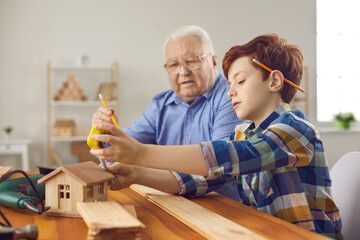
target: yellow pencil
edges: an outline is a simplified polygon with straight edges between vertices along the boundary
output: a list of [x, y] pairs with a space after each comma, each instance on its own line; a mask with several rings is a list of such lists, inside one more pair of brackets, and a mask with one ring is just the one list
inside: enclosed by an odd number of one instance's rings
[[[284, 81], [288, 83], [288, 84], [292, 86], [298, 90], [306, 94], [308, 93], [300, 87], [295, 84], [284, 77]], [[268, 67], [259, 61], [255, 59], [253, 59], [253, 63], [254, 62], [263, 68], [271, 73], [273, 70]]]
[[[99, 96], [105, 107], [109, 108], [107, 104], [101, 94], [99, 94]], [[113, 115], [112, 113], [111, 116], [110, 116], [114, 124], [118, 127], [119, 127], [119, 126], [114, 116]]]

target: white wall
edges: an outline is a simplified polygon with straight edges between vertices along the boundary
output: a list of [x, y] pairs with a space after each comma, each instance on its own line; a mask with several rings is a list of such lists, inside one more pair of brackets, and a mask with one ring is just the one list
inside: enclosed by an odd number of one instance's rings
[[[77, 55], [84, 53], [90, 55], [93, 65], [106, 66], [115, 61], [119, 62], [121, 83], [120, 126], [128, 126], [141, 115], [155, 94], [169, 88], [165, 71], [163, 65], [162, 44], [171, 31], [183, 25], [196, 24], [207, 30], [212, 38], [216, 52], [219, 58], [219, 72], [224, 54], [232, 45], [245, 43], [257, 35], [273, 32], [278, 34], [289, 42], [300, 46], [305, 56], [304, 64], [309, 68], [310, 83], [309, 96], [311, 105], [309, 117], [315, 122], [316, 105], [315, 100], [316, 87], [315, 78], [316, 63], [315, 56], [316, 48], [315, 1], [311, 0], [260, 0], [256, 1], [240, 0], [184, 0], [180, 1], [164, 0], [151, 1], [147, 0], [34, 0], [30, 1], [12, 0], [0, 0], [0, 128], [11, 124], [14, 128], [13, 138], [32, 138], [34, 142], [30, 148], [30, 157], [33, 169], [38, 165], [45, 165], [46, 135], [46, 62], [50, 60], [55, 64], [76, 64]], [[5, 134], [1, 130], [0, 139]], [[332, 145], [325, 147], [334, 149]], [[8, 156], [7, 161], [13, 160]], [[0, 156], [1, 161], [6, 158]]]

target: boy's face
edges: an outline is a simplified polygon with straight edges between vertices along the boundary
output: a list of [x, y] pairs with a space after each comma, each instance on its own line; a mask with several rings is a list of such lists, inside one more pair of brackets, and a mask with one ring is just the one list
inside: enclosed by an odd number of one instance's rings
[[263, 76], [261, 72], [255, 68], [254, 64], [249, 57], [240, 57], [233, 62], [230, 67], [228, 73], [228, 78], [230, 89], [228, 95], [232, 100], [232, 104], [238, 118], [244, 120], [249, 120], [254, 122], [256, 127], [271, 114], [275, 110], [273, 104], [273, 93], [269, 90], [270, 79], [263, 80]]

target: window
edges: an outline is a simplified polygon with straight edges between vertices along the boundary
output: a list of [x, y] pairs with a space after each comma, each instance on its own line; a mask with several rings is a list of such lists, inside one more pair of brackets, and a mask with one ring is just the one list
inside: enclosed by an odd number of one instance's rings
[[104, 182], [100, 183], [99, 184], [98, 193], [99, 195], [103, 195], [104, 193]]
[[334, 115], [340, 112], [353, 112], [358, 121], [360, 118], [360, 74], [359, 68], [360, 64], [360, 29], [358, 25], [360, 21], [360, 16], [358, 12], [360, 8], [360, 1], [356, 0], [317, 0], [317, 105], [317, 117], [318, 121], [333, 121]]
[[93, 186], [88, 186], [87, 189], [87, 198], [93, 198]]
[[68, 185], [58, 185], [59, 193], [59, 197], [62, 199], [67, 198], [65, 199], [70, 199], [70, 186]]

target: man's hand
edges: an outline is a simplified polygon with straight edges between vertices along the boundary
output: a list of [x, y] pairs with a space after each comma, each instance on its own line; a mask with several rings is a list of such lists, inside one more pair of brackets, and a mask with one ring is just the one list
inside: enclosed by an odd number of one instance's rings
[[110, 116], [113, 114], [117, 121], [117, 116], [116, 118], [115, 113], [114, 108], [108, 108], [104, 106], [100, 106], [97, 111], [93, 114], [92, 123], [93, 124], [104, 122], [111, 123], [109, 124], [114, 124]]
[[112, 173], [115, 177], [116, 178], [110, 181], [109, 182], [109, 186], [110, 190], [119, 190], [123, 188], [125, 188], [131, 185], [132, 184], [137, 183], [137, 180], [136, 167], [132, 165], [128, 165], [120, 163], [116, 162], [118, 163], [115, 163], [107, 164], [110, 173]]

